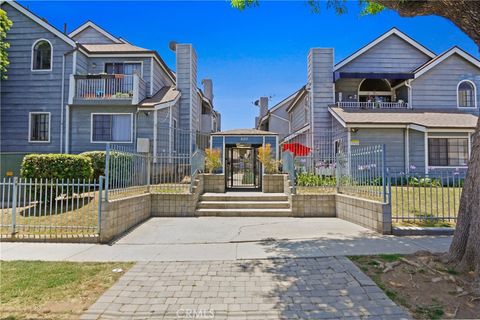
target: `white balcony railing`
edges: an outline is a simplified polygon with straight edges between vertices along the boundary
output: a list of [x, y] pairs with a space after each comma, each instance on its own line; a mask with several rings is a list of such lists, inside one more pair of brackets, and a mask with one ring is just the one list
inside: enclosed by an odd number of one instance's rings
[[408, 103], [404, 102], [336, 102], [335, 106], [343, 108], [348, 108], [369, 109], [407, 109], [408, 107]]
[[136, 74], [132, 75], [116, 74], [113, 75], [99, 74], [97, 75], [71, 75], [70, 84], [70, 97], [79, 100], [132, 100], [132, 104], [136, 104], [145, 98], [146, 94], [146, 82]]

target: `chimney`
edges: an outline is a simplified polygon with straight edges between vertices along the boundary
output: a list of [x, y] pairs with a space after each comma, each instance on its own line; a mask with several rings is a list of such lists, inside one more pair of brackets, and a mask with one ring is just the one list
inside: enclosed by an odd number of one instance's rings
[[211, 79], [204, 79], [201, 81], [204, 89], [204, 93], [207, 99], [209, 99], [212, 104], [213, 104], [213, 83]]
[[314, 138], [320, 137], [321, 132], [330, 131], [331, 129], [331, 119], [328, 110], [329, 105], [334, 104], [334, 90], [333, 77], [334, 55], [332, 48], [312, 48], [309, 52], [307, 61], [308, 67], [308, 82], [309, 92], [312, 103], [312, 111], [314, 116], [310, 118], [315, 120], [312, 124]]
[[[180, 129], [189, 130], [193, 132], [200, 130], [200, 121], [199, 121], [201, 109], [200, 108], [201, 104], [197, 92], [197, 57], [194, 49], [191, 44], [175, 44], [176, 60], [176, 88], [181, 92], [180, 100], [178, 126]], [[194, 149], [194, 141], [187, 142], [185, 141], [180, 144], [187, 149], [182, 152], [191, 152], [188, 147], [189, 144]]]
[[265, 116], [268, 112], [268, 97], [260, 97], [259, 100], [255, 101], [255, 105], [259, 107], [260, 108], [259, 113], [259, 119], [260, 119]]

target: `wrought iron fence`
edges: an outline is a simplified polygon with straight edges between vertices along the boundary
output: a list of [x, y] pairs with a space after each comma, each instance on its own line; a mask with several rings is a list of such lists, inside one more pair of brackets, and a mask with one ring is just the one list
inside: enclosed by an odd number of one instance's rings
[[387, 173], [385, 159], [385, 145], [374, 145], [372, 146], [352, 146], [350, 152], [343, 154], [344, 153], [337, 154], [336, 169], [336, 176], [338, 192], [363, 197], [369, 199], [381, 201], [385, 203], [389, 202], [389, 194], [387, 178]]
[[410, 174], [400, 173], [389, 173], [389, 179], [391, 186], [392, 221], [399, 223], [428, 224], [434, 224], [441, 226], [443, 221], [447, 225], [456, 221], [465, 177], [463, 172], [454, 172], [456, 171], [439, 174], [432, 174], [428, 175], [411, 173]]
[[98, 235], [100, 223], [100, 205], [102, 198], [103, 177], [98, 181], [74, 179], [66, 180], [28, 179], [13, 177], [0, 181], [0, 207], [1, 211], [0, 228], [2, 237], [45, 237], [52, 238], [75, 237], [94, 237]]
[[149, 153], [138, 153], [133, 148], [124, 146], [114, 145], [107, 144], [106, 155], [105, 175], [106, 183], [105, 187], [106, 193], [106, 200], [136, 194], [149, 192], [149, 185], [152, 166], [151, 165], [151, 158]]

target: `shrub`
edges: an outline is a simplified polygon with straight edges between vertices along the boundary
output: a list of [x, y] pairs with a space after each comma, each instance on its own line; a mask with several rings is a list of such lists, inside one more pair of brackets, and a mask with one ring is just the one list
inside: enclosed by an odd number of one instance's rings
[[205, 148], [205, 168], [208, 173], [212, 173], [217, 169], [221, 168], [222, 166], [221, 157], [221, 153], [220, 149], [216, 148], [218, 149], [207, 148], [206, 150]]
[[105, 176], [105, 162], [106, 152], [104, 151], [92, 151], [88, 152], [84, 152], [79, 155], [84, 156], [90, 159], [92, 164], [93, 170], [93, 178], [98, 180], [100, 176]]
[[270, 144], [266, 144], [266, 145], [258, 148], [258, 159], [262, 164], [264, 167], [266, 173], [269, 174], [274, 174], [279, 172], [279, 168], [281, 162], [273, 159], [272, 154], [271, 146]]
[[58, 154], [31, 154], [24, 157], [21, 167], [21, 175], [23, 178], [42, 179], [91, 179], [93, 174], [92, 162], [89, 158], [80, 155]]
[[335, 177], [329, 176], [324, 176], [316, 175], [312, 173], [302, 173], [297, 176], [297, 185], [300, 186], [312, 187], [319, 186], [332, 186], [330, 187], [336, 186], [336, 181]]

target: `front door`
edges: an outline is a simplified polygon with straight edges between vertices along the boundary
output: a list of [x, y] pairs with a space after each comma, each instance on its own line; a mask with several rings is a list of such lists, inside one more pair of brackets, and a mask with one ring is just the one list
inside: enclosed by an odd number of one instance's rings
[[253, 147], [226, 147], [226, 185], [227, 189], [240, 189], [238, 190], [253, 189], [257, 190], [261, 188], [261, 181], [260, 166], [257, 157], [257, 149]]

